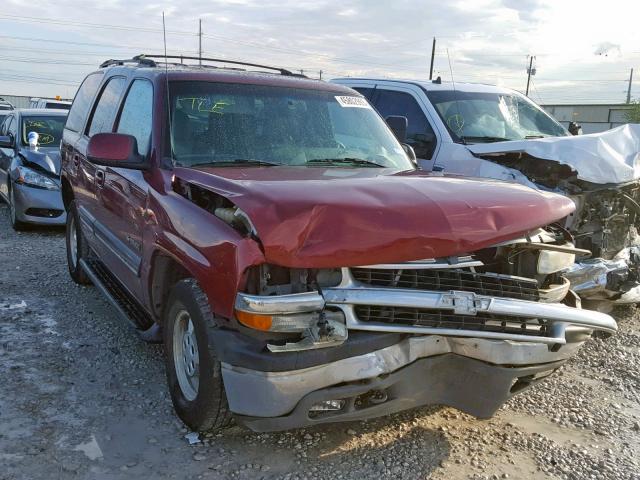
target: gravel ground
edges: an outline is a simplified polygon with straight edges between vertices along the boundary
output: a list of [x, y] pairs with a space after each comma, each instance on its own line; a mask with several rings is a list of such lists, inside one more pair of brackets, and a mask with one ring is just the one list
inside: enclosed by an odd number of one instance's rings
[[67, 276], [63, 231], [38, 229], [16, 234], [9, 225], [4, 204], [0, 209], [0, 479], [119, 479], [123, 478], [326, 479], [491, 479], [506, 478], [549, 479], [640, 479], [640, 323], [637, 309], [615, 311], [621, 333], [609, 339], [593, 339], [559, 373], [509, 402], [492, 420], [480, 421], [449, 408], [427, 408], [377, 420], [325, 426], [276, 434], [256, 434], [236, 425], [223, 434], [205, 436], [192, 446], [184, 436], [189, 433], [174, 415], [165, 384], [162, 346], [143, 344], [92, 287], [76, 287]]

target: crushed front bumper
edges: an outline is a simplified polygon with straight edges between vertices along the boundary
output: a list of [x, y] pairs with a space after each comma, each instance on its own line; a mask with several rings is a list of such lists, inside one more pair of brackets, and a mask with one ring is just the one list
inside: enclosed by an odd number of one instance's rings
[[[556, 352], [551, 352], [542, 344], [476, 339], [468, 339], [432, 335], [408, 338], [395, 345], [373, 352], [306, 369], [282, 372], [265, 372], [222, 364], [222, 372], [229, 405], [240, 421], [255, 431], [283, 430], [321, 423], [356, 420], [381, 416], [419, 406], [436, 404], [450, 406], [480, 418], [490, 417], [511, 396], [550, 374], [577, 350], [582, 342], [575, 342]], [[327, 412], [315, 412], [314, 407], [328, 401], [342, 401], [343, 405], [339, 410]], [[367, 401], [375, 395], [378, 401]]]
[[[235, 365], [222, 359], [222, 372], [230, 408], [241, 420], [254, 430], [278, 430], [319, 423], [352, 420], [379, 416], [414, 407], [431, 404], [448, 405], [479, 417], [489, 417], [512, 395], [552, 372], [573, 355], [594, 330], [613, 333], [617, 330], [615, 319], [603, 313], [570, 307], [566, 305], [484, 295], [469, 291], [438, 291], [376, 287], [356, 281], [347, 268], [343, 270], [343, 281], [337, 286], [300, 294], [268, 296], [237, 294], [236, 310], [260, 314], [295, 314], [323, 311], [342, 312], [347, 331], [401, 333], [408, 336], [396, 344], [374, 351], [301, 369], [278, 371]], [[316, 354], [318, 350], [307, 352], [291, 350], [288, 354], [306, 355]], [[322, 411], [322, 405], [328, 403], [339, 406], [330, 411]], [[407, 310], [414, 322], [407, 322]], [[434, 312], [439, 320], [433, 321]]]

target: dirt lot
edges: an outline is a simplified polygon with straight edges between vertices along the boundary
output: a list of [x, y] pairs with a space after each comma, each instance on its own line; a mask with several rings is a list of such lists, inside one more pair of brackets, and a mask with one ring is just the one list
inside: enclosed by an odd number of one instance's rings
[[225, 433], [202, 438], [200, 443], [190, 446], [185, 436], [188, 432], [175, 417], [165, 385], [162, 346], [144, 344], [117, 316], [94, 288], [75, 286], [67, 275], [63, 232], [39, 229], [17, 234], [9, 226], [6, 206], [0, 206], [0, 479], [117, 478], [344, 479], [385, 478], [401, 479], [490, 479], [497, 478], [640, 479], [640, 312], [631, 308], [616, 311], [621, 333], [607, 340], [594, 339], [557, 375], [509, 402], [491, 421], [480, 421], [448, 408], [423, 409], [369, 422], [332, 425], [278, 434], [255, 434], [236, 425]]

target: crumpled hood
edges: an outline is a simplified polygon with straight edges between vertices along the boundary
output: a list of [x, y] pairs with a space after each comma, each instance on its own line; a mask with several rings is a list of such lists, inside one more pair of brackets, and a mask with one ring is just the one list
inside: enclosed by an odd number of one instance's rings
[[40, 147], [36, 150], [27, 147], [20, 150], [20, 155], [24, 157], [28, 162], [37, 165], [46, 171], [56, 175], [60, 175], [61, 165], [61, 160], [59, 148], [47, 147]]
[[528, 231], [549, 224], [570, 214], [576, 208], [570, 199], [556, 194], [535, 190], [518, 184], [482, 179], [470, 179], [427, 172], [411, 172], [389, 175], [389, 171], [375, 168], [356, 169], [288, 167], [187, 169], [175, 168], [174, 175], [182, 181], [194, 184], [224, 196], [245, 212], [254, 224], [267, 262], [290, 267], [313, 268], [364, 265], [443, 257], [467, 253], [521, 236]]
[[535, 158], [555, 161], [569, 166], [576, 171], [578, 179], [597, 184], [626, 183], [640, 178], [640, 124], [628, 124], [604, 132], [577, 136], [558, 137], [467, 145], [468, 149], [477, 156], [484, 157], [504, 153], [523, 152]]

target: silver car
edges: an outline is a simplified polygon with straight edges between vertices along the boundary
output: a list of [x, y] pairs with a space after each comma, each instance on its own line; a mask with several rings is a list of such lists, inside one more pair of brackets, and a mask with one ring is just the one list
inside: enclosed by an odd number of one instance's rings
[[65, 225], [66, 215], [62, 199], [60, 185], [60, 170], [61, 164], [59, 147], [63, 129], [68, 111], [63, 110], [45, 109], [17, 109], [9, 112], [0, 125], [0, 196], [9, 204], [10, 220], [14, 229], [19, 230], [28, 224]]

